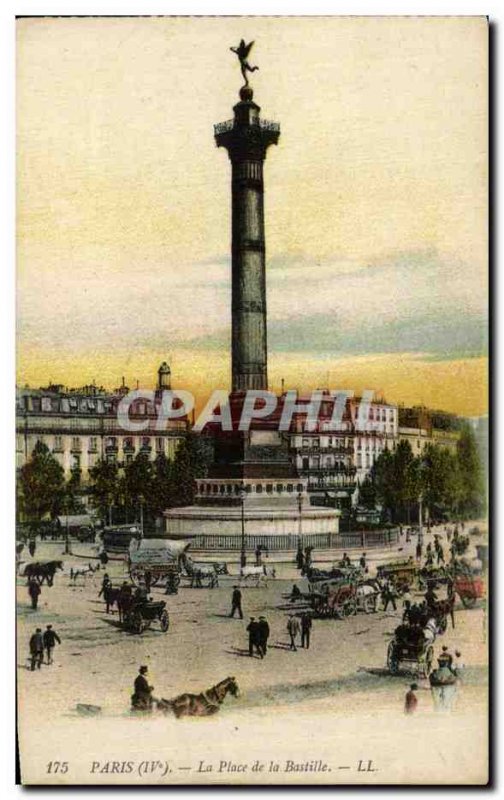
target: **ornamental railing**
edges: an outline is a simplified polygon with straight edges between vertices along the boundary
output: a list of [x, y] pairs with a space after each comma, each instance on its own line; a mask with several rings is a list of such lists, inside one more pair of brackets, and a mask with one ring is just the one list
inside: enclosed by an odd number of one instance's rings
[[[257, 119], [250, 122], [250, 126], [256, 126], [265, 131], [280, 132], [280, 124], [266, 119]], [[231, 119], [214, 125], [214, 134], [217, 135], [231, 131], [235, 126], [235, 119]]]

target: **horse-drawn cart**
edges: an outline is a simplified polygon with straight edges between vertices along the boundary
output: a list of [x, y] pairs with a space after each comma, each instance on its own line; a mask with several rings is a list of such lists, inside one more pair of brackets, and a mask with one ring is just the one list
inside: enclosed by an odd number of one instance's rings
[[333, 581], [320, 585], [315, 585], [315, 588], [311, 587], [309, 598], [314, 614], [318, 617], [323, 618], [333, 617], [341, 619], [348, 616], [353, 615], [357, 612], [357, 588], [355, 582], [350, 581], [344, 580]]
[[412, 588], [416, 583], [418, 571], [413, 559], [409, 558], [410, 559], [379, 565], [377, 569], [377, 577], [381, 580], [389, 580], [394, 586], [397, 591], [401, 593], [405, 592]]
[[168, 631], [169, 625], [169, 615], [166, 609], [166, 603], [163, 601], [142, 601], [132, 604], [124, 613], [123, 624], [125, 629], [138, 634], [149, 628], [154, 621], [159, 621], [162, 632]]
[[394, 639], [389, 643], [387, 653], [387, 666], [391, 674], [395, 675], [399, 673], [402, 664], [407, 664], [423, 674], [424, 677], [428, 677], [433, 663], [434, 651], [432, 644], [427, 641], [421, 628], [404, 625], [400, 625], [395, 632]]
[[190, 544], [184, 541], [161, 539], [135, 539], [131, 541], [129, 553], [129, 569], [131, 580], [138, 586], [149, 584], [155, 586], [164, 582], [169, 593], [176, 594], [180, 583], [181, 570], [180, 565], [180, 558]]

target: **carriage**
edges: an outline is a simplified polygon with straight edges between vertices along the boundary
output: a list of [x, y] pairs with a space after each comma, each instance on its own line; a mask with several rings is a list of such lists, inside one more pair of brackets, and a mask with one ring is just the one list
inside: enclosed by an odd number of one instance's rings
[[387, 666], [391, 674], [395, 675], [399, 673], [402, 664], [407, 664], [422, 673], [424, 677], [428, 677], [433, 663], [434, 651], [432, 643], [427, 640], [421, 628], [407, 625], [400, 625], [395, 632], [394, 639], [389, 643], [387, 653]]
[[166, 609], [166, 603], [163, 601], [150, 601], [145, 600], [134, 603], [124, 612], [123, 623], [124, 628], [134, 633], [140, 634], [145, 630], [149, 628], [153, 622], [159, 621], [160, 625], [161, 631], [167, 632], [169, 627], [169, 615]]
[[309, 598], [312, 608], [316, 616], [323, 618], [337, 618], [341, 619], [348, 616], [356, 614], [357, 610], [357, 586], [355, 582], [343, 579], [318, 586], [310, 591]]
[[411, 557], [405, 560], [379, 565], [377, 569], [377, 577], [381, 580], [389, 580], [398, 592], [403, 593], [413, 587], [416, 582], [418, 574], [418, 570]]
[[181, 578], [180, 559], [189, 545], [186, 541], [159, 539], [133, 539], [130, 544], [129, 555], [129, 570], [131, 581], [139, 587], [149, 582], [151, 587], [164, 583], [169, 594], [177, 594]]
[[481, 576], [476, 576], [469, 573], [455, 575], [453, 582], [453, 591], [458, 594], [464, 607], [471, 608], [476, 604], [477, 600], [484, 596], [484, 583]]

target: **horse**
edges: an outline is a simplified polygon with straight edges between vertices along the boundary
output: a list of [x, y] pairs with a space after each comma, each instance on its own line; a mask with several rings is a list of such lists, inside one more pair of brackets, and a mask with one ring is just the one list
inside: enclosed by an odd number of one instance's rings
[[60, 560], [51, 560], [53, 561], [41, 562], [33, 562], [26, 565], [23, 574], [29, 580], [34, 577], [41, 586], [45, 580], [47, 581], [47, 585], [51, 587], [54, 581], [54, 577], [57, 570], [63, 570], [63, 562]]
[[93, 566], [90, 562], [87, 567], [75, 570], [72, 567], [70, 570], [70, 579], [73, 583], [74, 587], [75, 586], [77, 578], [81, 577], [85, 579], [89, 575], [94, 575], [94, 573], [100, 570], [101, 566], [100, 564]]
[[178, 719], [184, 716], [209, 716], [217, 713], [227, 694], [230, 693], [234, 697], [239, 697], [239, 687], [234, 677], [228, 677], [206, 691], [199, 694], [184, 693], [170, 700], [162, 698], [156, 701], [157, 709], [166, 714], [172, 711]]
[[113, 613], [113, 606], [117, 605], [120, 621], [122, 618], [122, 612], [123, 610], [121, 600], [122, 599], [121, 588], [119, 587], [105, 586], [103, 593], [104, 601], [106, 604], [106, 611], [107, 615], [109, 612]]
[[186, 572], [187, 576], [191, 578], [191, 588], [203, 588], [203, 579], [208, 579], [208, 587], [213, 588], [219, 585], [218, 576], [214, 565], [210, 564], [196, 564], [190, 557], [183, 553], [181, 557], [181, 562]]

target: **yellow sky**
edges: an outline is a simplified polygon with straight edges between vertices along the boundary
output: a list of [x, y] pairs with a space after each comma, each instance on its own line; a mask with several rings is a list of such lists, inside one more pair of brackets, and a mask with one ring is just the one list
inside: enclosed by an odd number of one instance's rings
[[[208, 349], [205, 342], [229, 327], [229, 251], [230, 229], [229, 166], [225, 152], [215, 149], [212, 125], [231, 116], [241, 77], [229, 48], [241, 38], [257, 40], [250, 59], [261, 67], [251, 81], [264, 116], [281, 122], [280, 146], [270, 149], [265, 169], [271, 383], [320, 384], [326, 375], [339, 387], [362, 381], [366, 388], [382, 388], [390, 399], [427, 402], [469, 415], [486, 412], [486, 362], [484, 350], [458, 330], [463, 320], [471, 330], [485, 323], [487, 299], [487, 30], [484, 18], [248, 18], [26, 19], [18, 21], [18, 379], [33, 385], [51, 380], [74, 385], [92, 379], [114, 386], [122, 375], [149, 384], [158, 362], [170, 356], [176, 384], [204, 389], [229, 380], [229, 358], [223, 346]], [[395, 341], [370, 347], [320, 344], [324, 325], [335, 319], [348, 338], [371, 319]], [[285, 352], [275, 331], [300, 322], [316, 332], [311, 344]], [[429, 340], [425, 345], [410, 334], [419, 319]]]

